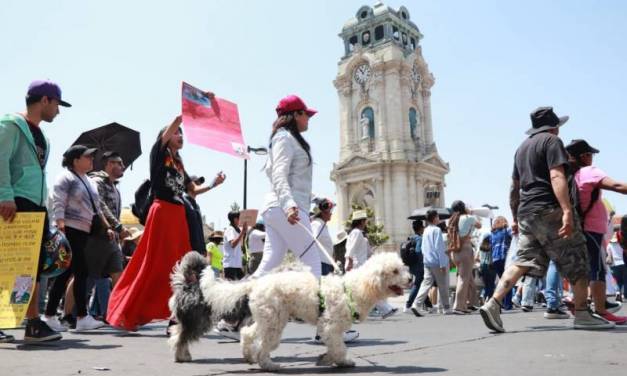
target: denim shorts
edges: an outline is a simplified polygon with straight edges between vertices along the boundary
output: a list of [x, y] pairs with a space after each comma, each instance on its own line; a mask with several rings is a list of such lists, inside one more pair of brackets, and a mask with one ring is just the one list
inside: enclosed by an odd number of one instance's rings
[[560, 274], [570, 280], [573, 284], [581, 278], [588, 278], [589, 273], [588, 252], [586, 245], [586, 240], [580, 226], [578, 218], [575, 218], [575, 224], [572, 235], [567, 238], [559, 238], [558, 232], [562, 225], [562, 210], [558, 208], [553, 208], [519, 218], [519, 237], [516, 265], [530, 268], [527, 274], [536, 277], [543, 277], [546, 273], [550, 260], [554, 261]]

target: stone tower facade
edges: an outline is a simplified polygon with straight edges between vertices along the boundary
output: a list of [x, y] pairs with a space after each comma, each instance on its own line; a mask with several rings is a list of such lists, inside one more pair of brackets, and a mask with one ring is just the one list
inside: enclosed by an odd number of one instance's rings
[[434, 141], [430, 98], [435, 79], [423, 57], [419, 43], [423, 36], [411, 20], [409, 11], [404, 7], [395, 10], [379, 2], [372, 7], [364, 6], [344, 26], [340, 35], [344, 43], [344, 56], [340, 59], [337, 76], [334, 82], [340, 100], [340, 156], [330, 176], [336, 185], [339, 217], [346, 219], [350, 213], [352, 203], [366, 205], [374, 210], [376, 223], [383, 223], [391, 239], [385, 248], [394, 249], [412, 232], [407, 218], [414, 209], [428, 205], [444, 206], [444, 178], [450, 168], [439, 155]]

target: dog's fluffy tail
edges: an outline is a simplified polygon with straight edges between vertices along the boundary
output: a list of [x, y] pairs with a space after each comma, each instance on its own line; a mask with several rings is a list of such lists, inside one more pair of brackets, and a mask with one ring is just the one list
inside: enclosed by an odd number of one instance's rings
[[204, 270], [208, 269], [208, 273], [213, 277], [211, 268], [207, 268], [208, 263], [204, 257], [197, 252], [193, 251], [186, 254], [180, 262], [175, 267], [171, 276], [171, 287], [173, 293], [169, 300], [169, 307], [175, 319], [177, 324], [170, 328], [170, 335], [169, 343], [175, 350], [175, 357], [177, 361], [189, 361], [188, 343], [197, 340], [207, 331], [211, 328], [211, 306], [205, 301], [200, 283]]

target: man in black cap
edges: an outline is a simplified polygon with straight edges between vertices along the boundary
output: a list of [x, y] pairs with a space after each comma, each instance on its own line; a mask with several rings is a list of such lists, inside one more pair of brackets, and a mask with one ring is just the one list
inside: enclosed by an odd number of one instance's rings
[[620, 303], [606, 301], [606, 279], [605, 260], [603, 256], [604, 238], [607, 233], [609, 224], [609, 214], [603, 202], [602, 191], [607, 190], [627, 195], [627, 183], [619, 182], [612, 179], [602, 170], [592, 165], [593, 161], [593, 155], [599, 153], [599, 150], [589, 145], [585, 140], [578, 139], [572, 141], [566, 148], [572, 159], [571, 163], [575, 172], [574, 176], [577, 189], [577, 211], [582, 219], [584, 233], [586, 238], [590, 271], [589, 277], [590, 281], [590, 289], [595, 312], [604, 318], [619, 325], [627, 323], [627, 317], [612, 314], [621, 309]]
[[95, 284], [95, 293], [91, 312], [94, 317], [106, 317], [107, 308], [111, 287], [115, 285], [123, 270], [124, 258], [119, 245], [120, 241], [130, 234], [120, 222], [122, 203], [121, 196], [117, 186], [124, 173], [125, 165], [119, 153], [115, 151], [106, 151], [101, 155], [103, 170], [89, 173], [90, 179], [96, 183], [100, 199], [99, 206], [108, 223], [115, 232], [114, 240], [101, 236], [90, 236], [85, 248], [87, 265], [89, 274], [88, 285], [89, 292], [91, 285]]
[[[29, 86], [26, 97], [26, 111], [18, 114], [8, 114], [0, 118], [0, 216], [5, 221], [11, 222], [17, 212], [46, 212], [43, 236], [47, 236], [49, 231], [47, 211], [45, 205], [47, 194], [45, 171], [49, 150], [49, 144], [40, 127], [42, 121], [51, 123], [59, 113], [59, 106], [70, 107], [70, 104], [62, 100], [61, 90], [57, 84], [49, 81], [33, 81]], [[61, 339], [61, 335], [40, 320], [37, 299], [31, 299], [26, 316], [27, 322], [24, 342], [41, 342]], [[44, 259], [43, 240], [33, 296], [38, 296], [39, 284], [39, 276]], [[0, 331], [0, 342], [10, 342], [15, 338]]]
[[517, 259], [505, 272], [491, 299], [479, 309], [486, 327], [497, 332], [505, 332], [500, 316], [501, 301], [522, 275], [527, 274], [536, 277], [543, 277], [546, 273], [550, 260], [554, 261], [560, 274], [568, 278], [574, 288], [575, 302], [574, 329], [606, 329], [613, 328], [614, 324], [591, 312], [586, 305], [588, 278], [588, 267], [586, 243], [577, 215], [573, 212], [567, 179], [568, 157], [559, 135], [559, 128], [567, 121], [568, 117], [558, 117], [551, 107], [540, 107], [531, 113], [532, 128], [527, 131], [528, 137], [516, 151], [510, 196], [510, 205], [513, 217], [512, 230], [519, 235]]

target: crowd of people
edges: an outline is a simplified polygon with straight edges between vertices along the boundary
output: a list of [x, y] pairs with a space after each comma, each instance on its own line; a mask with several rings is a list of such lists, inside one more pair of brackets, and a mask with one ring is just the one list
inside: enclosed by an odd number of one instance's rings
[[[51, 280], [41, 273], [45, 250], [42, 246], [34, 296], [28, 308], [24, 342], [58, 341], [69, 327], [77, 331], [94, 330], [107, 325], [133, 332], [150, 322], [170, 320], [174, 324], [168, 305], [170, 272], [184, 254], [192, 250], [204, 254], [215, 276], [234, 281], [265, 276], [284, 262], [289, 251], [318, 278], [334, 272], [349, 272], [362, 266], [373, 252], [367, 233], [368, 211], [354, 210], [347, 229], [333, 234], [328, 226], [335, 204], [329, 198], [314, 198], [312, 191], [313, 158], [310, 147], [303, 135], [316, 111], [306, 106], [299, 97], [292, 95], [280, 100], [270, 135], [268, 160], [264, 169], [271, 185], [256, 223], [242, 223], [238, 210], [227, 214], [228, 226], [205, 237], [201, 212], [195, 198], [222, 184], [227, 176], [220, 171], [208, 185], [202, 177], [189, 175], [180, 152], [184, 144], [181, 116], [159, 131], [150, 153], [150, 195], [146, 205], [143, 231], [120, 224], [122, 199], [117, 186], [125, 171], [124, 161], [116, 150], [102, 150], [102, 170], [94, 171], [95, 148], [75, 144], [66, 150], [61, 163], [64, 168], [48, 194], [45, 174], [50, 146], [40, 126], [42, 122], [52, 122], [59, 113], [59, 106], [70, 107], [62, 98], [60, 86], [50, 81], [34, 81], [26, 92], [26, 112], [0, 117], [0, 217], [10, 222], [18, 212], [46, 212], [44, 239], [50, 232], [50, 225], [64, 233], [72, 249], [72, 266]], [[627, 183], [615, 181], [592, 163], [597, 150], [583, 140], [575, 140], [565, 147], [559, 137], [559, 128], [568, 118], [558, 118], [550, 107], [542, 107], [531, 113], [532, 127], [516, 154], [510, 200], [513, 220], [511, 226], [503, 216], [494, 219], [488, 232], [483, 230], [481, 219], [460, 200], [453, 202], [448, 221], [435, 209], [411, 223], [414, 233], [403, 245], [400, 253], [415, 279], [403, 311], [418, 317], [428, 314], [467, 315], [478, 310], [487, 328], [500, 333], [505, 330], [499, 313], [519, 307], [524, 311], [532, 311], [538, 301], [546, 305], [546, 319], [574, 318], [575, 329], [608, 329], [627, 322], [627, 317], [615, 315], [623, 298], [627, 276], [621, 232], [610, 224], [613, 215], [602, 202], [603, 189], [627, 194]], [[238, 338], [239, 323], [221, 320], [216, 331], [229, 338]], [[398, 311], [386, 301], [379, 301], [372, 312], [385, 319]], [[606, 298], [606, 274], [610, 271], [619, 286], [613, 302]], [[345, 342], [356, 339], [359, 332], [345, 332]], [[0, 331], [0, 342], [12, 341], [13, 337]], [[450, 288], [452, 270], [455, 289]]]

